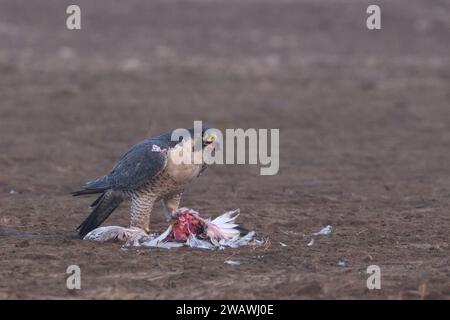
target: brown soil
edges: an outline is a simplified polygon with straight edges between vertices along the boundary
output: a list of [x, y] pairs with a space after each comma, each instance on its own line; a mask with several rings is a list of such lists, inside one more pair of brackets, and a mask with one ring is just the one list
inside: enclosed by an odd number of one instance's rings
[[[382, 31], [370, 31], [365, 28], [367, 1], [302, 0], [220, 1], [78, 1], [82, 10], [82, 31], [65, 30], [65, 9], [69, 1], [30, 1], [2, 0], [0, 8], [0, 298], [155, 298], [159, 299], [308, 298], [450, 298], [449, 246], [450, 208], [450, 10], [449, 1], [375, 1], [382, 6]], [[239, 222], [271, 240], [271, 246], [217, 251], [174, 249], [123, 250], [117, 244], [97, 244], [78, 240], [75, 229], [86, 216], [91, 198], [72, 198], [69, 194], [85, 181], [106, 173], [125, 150], [140, 139], [179, 127], [186, 127], [201, 119], [218, 128], [280, 128], [280, 173], [275, 176], [260, 176], [258, 166], [214, 166], [188, 189], [182, 205], [198, 209], [205, 215], [215, 215], [234, 208], [242, 209]], [[82, 269], [82, 289], [76, 292], [66, 290], [66, 268], [75, 263]], [[373, 264], [381, 266], [382, 290], [366, 289], [366, 268]], [[124, 205], [106, 223], [128, 225], [127, 209]], [[314, 246], [307, 246], [312, 234], [330, 223], [334, 228], [332, 235], [317, 237]], [[158, 207], [152, 221], [153, 232], [161, 231], [167, 226]], [[223, 264], [229, 258], [242, 261], [240, 266]]]

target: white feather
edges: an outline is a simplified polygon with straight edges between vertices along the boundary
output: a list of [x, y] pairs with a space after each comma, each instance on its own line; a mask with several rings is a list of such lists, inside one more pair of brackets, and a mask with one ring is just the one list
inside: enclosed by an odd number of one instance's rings
[[233, 211], [229, 211], [219, 216], [213, 220], [211, 222], [217, 225], [221, 225], [230, 223], [234, 223], [234, 222], [239, 215], [240, 213], [240, 209], [237, 209]]
[[166, 231], [161, 234], [157, 237], [146, 241], [142, 243], [143, 246], [156, 247], [162, 242], [164, 242], [164, 241], [170, 233], [172, 229], [172, 225], [170, 225], [166, 230]]
[[214, 249], [215, 247], [211, 242], [203, 240], [201, 240], [197, 238], [193, 235], [191, 234], [187, 240], [186, 245], [192, 248], [209, 249]]

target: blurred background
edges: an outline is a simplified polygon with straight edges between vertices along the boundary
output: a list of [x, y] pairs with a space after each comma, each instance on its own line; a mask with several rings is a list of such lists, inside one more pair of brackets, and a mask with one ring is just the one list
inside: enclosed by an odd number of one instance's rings
[[[85, 286], [74, 297], [96, 298], [376, 298], [449, 298], [450, 292], [448, 263], [450, 120], [450, 1], [265, 0], [55, 1], [0, 0], [0, 240], [0, 298], [73, 297], [64, 289], [65, 269], [69, 262], [82, 265]], [[187, 191], [183, 205], [214, 215], [240, 206], [242, 224], [272, 239], [272, 247], [259, 253], [244, 249], [236, 253], [176, 251], [125, 252], [112, 245], [99, 246], [78, 241], [74, 230], [86, 215], [90, 199], [71, 199], [69, 192], [78, 189], [83, 182], [105, 174], [127, 149], [139, 140], [180, 127], [192, 127], [194, 120], [202, 120], [216, 128], [280, 128], [280, 173], [276, 176], [260, 176], [258, 166], [215, 166]], [[365, 286], [365, 268], [372, 263], [382, 266], [383, 290], [369, 293]], [[72, 3], [81, 6], [81, 30], [66, 30], [66, 7]], [[371, 31], [366, 28], [366, 8], [371, 4], [380, 5], [382, 30]], [[309, 248], [310, 234], [328, 223], [335, 227], [334, 235]], [[123, 207], [108, 223], [128, 224], [127, 207]], [[231, 254], [245, 262], [238, 268], [223, 265], [223, 260]], [[157, 213], [152, 228], [156, 232], [166, 224]]]

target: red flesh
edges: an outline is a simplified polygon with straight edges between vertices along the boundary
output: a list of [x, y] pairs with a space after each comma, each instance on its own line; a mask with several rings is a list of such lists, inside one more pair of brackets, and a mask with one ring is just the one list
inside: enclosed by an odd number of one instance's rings
[[206, 226], [202, 220], [197, 213], [187, 210], [178, 213], [176, 217], [176, 221], [173, 223], [171, 232], [166, 239], [169, 241], [181, 241], [183, 242], [187, 240], [191, 234], [196, 236], [200, 236], [204, 233]]

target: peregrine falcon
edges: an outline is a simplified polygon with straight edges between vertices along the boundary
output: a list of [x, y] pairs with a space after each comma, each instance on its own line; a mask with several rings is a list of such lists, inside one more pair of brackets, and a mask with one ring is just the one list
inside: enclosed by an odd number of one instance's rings
[[206, 149], [215, 147], [216, 135], [208, 133], [208, 128], [202, 127], [201, 148], [195, 148], [194, 129], [189, 129], [190, 136], [188, 140], [181, 138], [177, 141], [171, 141], [171, 133], [165, 133], [153, 138], [143, 140], [132, 147], [119, 161], [108, 174], [94, 181], [87, 182], [81, 191], [72, 192], [74, 196], [97, 194], [101, 195], [90, 205], [91, 213], [81, 224], [77, 229], [81, 238], [103, 223], [114, 210], [125, 200], [131, 200], [130, 217], [130, 227], [140, 228], [149, 233], [150, 215], [155, 202], [161, 201], [166, 215], [168, 219], [178, 208], [182, 194], [187, 184], [199, 176], [207, 166], [203, 161], [199, 164], [191, 163], [181, 163], [175, 160], [176, 153], [185, 152], [200, 152]]

